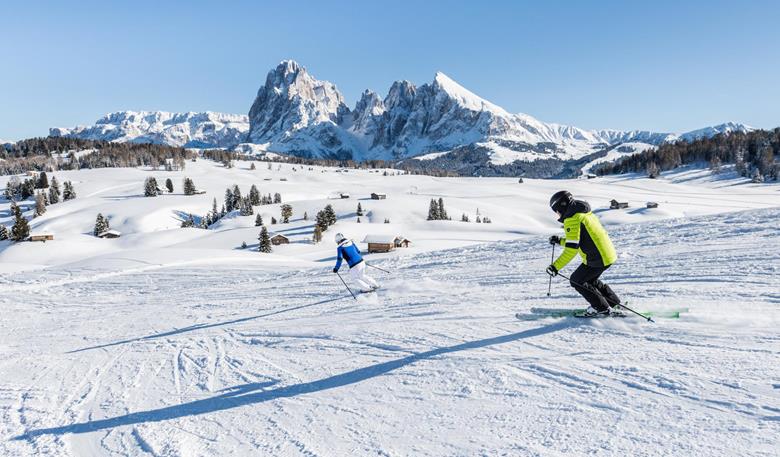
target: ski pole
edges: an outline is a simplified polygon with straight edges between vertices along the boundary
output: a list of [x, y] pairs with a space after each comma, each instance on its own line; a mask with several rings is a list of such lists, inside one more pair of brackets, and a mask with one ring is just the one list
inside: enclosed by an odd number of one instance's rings
[[356, 296], [354, 294], [346, 283], [338, 272], [337, 270], [336, 273], [337, 274], [341, 281], [350, 293], [352, 295], [353, 299], [357, 300]]
[[[647, 321], [655, 323], [655, 322], [650, 316], [646, 316], [620, 303], [615, 302], [606, 297], [603, 297], [614, 305], [618, 307], [623, 308], [647, 320]], [[560, 273], [557, 274], [565, 279], [569, 280], [573, 284], [577, 285], [580, 287], [586, 288], [585, 286]]]
[[[552, 276], [550, 276], [549, 280], [547, 296], [549, 297], [551, 296], [551, 292]], [[555, 248], [555, 244], [552, 244], [551, 261], [551, 265], [554, 261], [554, 256]]]
[[366, 263], [367, 266], [371, 267], [384, 272], [389, 274], [390, 273], [389, 271], [373, 265]]

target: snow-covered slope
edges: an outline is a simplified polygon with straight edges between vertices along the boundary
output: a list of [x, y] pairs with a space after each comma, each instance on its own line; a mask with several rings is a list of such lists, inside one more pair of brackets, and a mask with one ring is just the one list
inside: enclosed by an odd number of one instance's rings
[[[554, 280], [552, 297], [546, 297], [549, 251], [545, 235], [392, 258], [370, 257], [368, 261], [392, 273], [371, 270], [385, 286], [378, 294], [351, 299], [330, 269], [332, 242], [323, 247], [322, 262], [305, 265], [270, 256], [215, 248], [213, 242], [188, 238], [177, 249], [129, 250], [35, 273], [3, 275], [0, 291], [0, 455], [157, 455], [596, 455], [775, 456], [780, 445], [780, 352], [777, 277], [780, 261], [777, 249], [780, 236], [774, 225], [780, 215], [777, 208], [609, 227], [621, 259], [604, 277], [631, 305], [644, 310], [688, 307], [680, 320], [659, 319], [655, 325], [633, 318], [594, 321], [541, 319], [531, 308], [570, 308], [580, 301], [563, 280]], [[420, 192], [439, 186], [448, 201], [471, 196], [488, 205], [511, 193], [509, 180], [497, 180], [495, 189], [476, 180], [425, 180], [418, 182]], [[664, 183], [657, 191], [644, 180], [608, 180], [615, 194], [691, 203], [691, 209], [708, 200], [682, 185]], [[528, 181], [522, 200], [514, 196], [515, 212], [531, 216], [552, 185]], [[749, 205], [756, 200], [749, 186], [730, 186], [710, 209], [719, 212], [724, 204]], [[166, 199], [117, 198], [132, 188], [86, 196], [81, 204], [113, 198], [118, 209], [133, 199], [164, 206]], [[569, 182], [582, 195], [597, 197], [605, 183]], [[53, 241], [44, 248], [56, 250], [70, 241]], [[711, 195], [719, 191], [703, 185], [699, 191]], [[303, 247], [298, 240], [278, 251]], [[334, 229], [356, 230], [340, 221]]]
[[109, 114], [98, 120], [94, 126], [81, 126], [73, 128], [50, 128], [50, 136], [67, 136], [93, 140], [129, 142], [146, 142], [176, 146], [195, 147], [232, 147], [243, 141], [249, 127], [248, 116], [210, 112], [200, 112], [174, 113], [159, 111], [123, 111]]

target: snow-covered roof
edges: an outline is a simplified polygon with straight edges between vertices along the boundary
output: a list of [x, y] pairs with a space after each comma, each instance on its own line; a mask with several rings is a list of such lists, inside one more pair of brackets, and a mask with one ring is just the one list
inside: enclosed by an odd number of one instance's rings
[[392, 235], [367, 235], [363, 241], [363, 243], [391, 244], [395, 243], [396, 236]]
[[113, 229], [109, 229], [98, 234], [98, 237], [102, 237], [108, 235], [110, 235], [121, 236], [121, 232], [118, 231]]

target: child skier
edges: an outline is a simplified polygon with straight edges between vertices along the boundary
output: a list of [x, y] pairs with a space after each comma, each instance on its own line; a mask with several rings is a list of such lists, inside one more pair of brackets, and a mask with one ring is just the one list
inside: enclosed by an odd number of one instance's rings
[[376, 281], [365, 273], [366, 265], [357, 246], [353, 241], [348, 239], [338, 232], [335, 236], [335, 240], [338, 245], [337, 252], [337, 262], [332, 272], [337, 273], [342, 263], [342, 259], [346, 261], [350, 269], [350, 274], [355, 282], [361, 287], [361, 292], [371, 292], [376, 290], [380, 287]]
[[591, 211], [588, 203], [580, 200], [574, 200], [572, 194], [567, 191], [559, 191], [552, 196], [549, 203], [551, 208], [559, 217], [558, 221], [563, 223], [565, 234], [564, 238], [554, 235], [548, 241], [553, 245], [558, 244], [564, 247], [562, 254], [545, 271], [551, 276], [555, 276], [579, 253], [583, 262], [571, 275], [570, 283], [590, 304], [585, 315], [591, 317], [610, 314], [610, 308], [620, 305], [620, 299], [607, 284], [598, 279], [617, 259], [616, 251], [606, 231], [597, 217]]

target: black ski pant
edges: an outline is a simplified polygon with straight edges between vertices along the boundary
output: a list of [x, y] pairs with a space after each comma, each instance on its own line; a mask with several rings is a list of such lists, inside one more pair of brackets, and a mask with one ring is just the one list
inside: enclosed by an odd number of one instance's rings
[[570, 282], [571, 286], [581, 294], [588, 302], [592, 307], [599, 311], [604, 311], [621, 303], [620, 299], [612, 290], [608, 285], [599, 280], [599, 276], [610, 267], [598, 267], [582, 264], [572, 273]]

